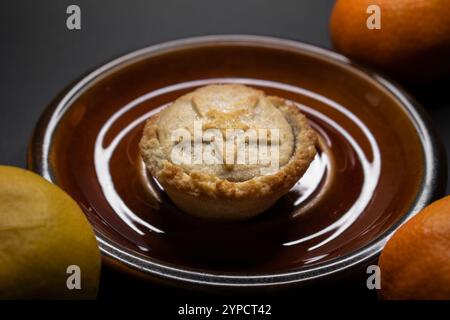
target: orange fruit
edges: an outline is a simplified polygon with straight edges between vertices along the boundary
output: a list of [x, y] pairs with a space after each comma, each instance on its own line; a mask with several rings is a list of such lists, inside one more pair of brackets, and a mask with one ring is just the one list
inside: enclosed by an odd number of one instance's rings
[[[331, 39], [336, 50], [356, 60], [379, 68], [396, 77], [409, 82], [421, 83], [443, 77], [450, 74], [450, 1], [446, 0], [337, 0], [333, 9], [330, 22]], [[374, 12], [366, 13], [369, 5], [377, 5], [380, 9], [380, 29], [368, 29], [367, 20]]]
[[384, 299], [450, 299], [450, 195], [428, 206], [397, 230], [393, 236], [387, 243], [380, 257], [379, 263], [381, 271], [381, 284], [380, 297]]

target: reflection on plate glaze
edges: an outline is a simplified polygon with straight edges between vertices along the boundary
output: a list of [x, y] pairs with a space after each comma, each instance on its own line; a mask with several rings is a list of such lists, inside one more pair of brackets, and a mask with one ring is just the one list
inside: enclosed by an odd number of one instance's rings
[[[102, 127], [96, 139], [94, 160], [97, 178], [105, 197], [120, 218], [132, 229], [141, 235], [148, 231], [160, 233], [165, 233], [160, 228], [137, 216], [123, 201], [114, 186], [110, 170], [110, 160], [116, 148], [127, 133], [144, 123], [147, 118], [160, 111], [164, 106], [151, 110], [133, 121], [120, 131], [109, 144], [105, 147], [105, 137], [115, 122], [129, 111], [146, 101], [169, 92], [201, 86], [213, 83], [239, 83], [261, 87], [273, 88], [303, 95], [319, 101], [340, 113], [347, 118], [363, 132], [371, 147], [371, 154], [367, 156], [357, 142], [344, 128], [327, 116], [305, 105], [298, 105], [301, 109], [325, 122], [339, 132], [355, 151], [362, 166], [364, 178], [363, 184], [358, 197], [351, 208], [339, 219], [318, 232], [285, 242], [283, 246], [293, 246], [330, 233], [324, 240], [310, 248], [309, 252], [331, 241], [340, 235], [354, 222], [367, 206], [378, 183], [380, 175], [381, 162], [379, 149], [374, 137], [368, 128], [353, 114], [348, 110], [335, 102], [313, 92], [294, 86], [277, 82], [244, 78], [216, 78], [180, 83], [152, 91], [130, 102], [114, 114]], [[331, 155], [326, 151], [326, 146], [317, 156], [306, 173], [292, 189], [302, 195], [295, 201], [295, 206], [305, 206], [314, 193], [319, 192], [314, 197], [320, 197], [321, 191], [326, 192], [326, 183], [335, 168], [333, 168]], [[320, 128], [316, 128], [324, 146], [331, 145], [330, 139]], [[321, 188], [325, 190], [317, 190]]]
[[355, 139], [341, 126], [333, 120], [310, 108], [304, 107], [305, 110], [333, 126], [349, 142], [356, 152], [363, 167], [364, 177], [364, 181], [362, 189], [358, 198], [350, 209], [338, 220], [324, 229], [318, 232], [294, 241], [288, 242], [283, 245], [289, 246], [305, 242], [334, 230], [333, 234], [329, 236], [323, 241], [308, 249], [311, 251], [333, 240], [348, 228], [357, 218], [367, 206], [377, 185], [380, 174], [381, 162], [380, 153], [376, 141], [367, 128], [355, 116], [353, 120], [360, 126], [369, 140], [372, 148], [373, 159], [372, 163], [367, 159], [363, 151]]

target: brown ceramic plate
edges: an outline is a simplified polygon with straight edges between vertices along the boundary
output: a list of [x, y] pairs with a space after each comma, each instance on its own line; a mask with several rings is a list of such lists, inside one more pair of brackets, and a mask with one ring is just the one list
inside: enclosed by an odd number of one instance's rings
[[[105, 258], [128, 270], [171, 282], [217, 286], [262, 286], [303, 282], [341, 272], [373, 260], [396, 228], [442, 192], [446, 173], [445, 162], [425, 115], [420, 107], [391, 82], [378, 75], [360, 68], [341, 55], [303, 43], [257, 36], [209, 36], [176, 41], [149, 47], [121, 57], [99, 68], [74, 85], [51, 105], [38, 123], [30, 148], [29, 167], [63, 188], [80, 204], [95, 229], [100, 247]], [[322, 139], [319, 153], [306, 174], [289, 193], [267, 212], [254, 219], [238, 223], [222, 223], [205, 221], [186, 215], [175, 207], [158, 184], [143, 168], [137, 146], [145, 120], [179, 96], [201, 85], [230, 82], [243, 83], [295, 102], [306, 115]]]

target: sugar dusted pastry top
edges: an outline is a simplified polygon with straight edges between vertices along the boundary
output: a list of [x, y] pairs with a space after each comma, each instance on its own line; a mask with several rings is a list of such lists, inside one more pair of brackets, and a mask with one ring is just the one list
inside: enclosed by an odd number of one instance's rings
[[[300, 179], [311, 163], [316, 153], [317, 135], [310, 127], [305, 116], [301, 113], [295, 104], [282, 98], [266, 96], [262, 91], [236, 84], [226, 84], [224, 85], [212, 85], [200, 88], [179, 98], [165, 109], [147, 120], [139, 146], [141, 155], [146, 167], [165, 189], [176, 203], [186, 211], [200, 215], [222, 215], [232, 209], [225, 210], [231, 200], [244, 205], [238, 210], [239, 205], [233, 209], [233, 215], [243, 216], [259, 212], [287, 192]], [[174, 131], [181, 128], [191, 136], [193, 122], [202, 119], [202, 130], [213, 129], [221, 131], [231, 128], [244, 130], [257, 129], [278, 129], [278, 134], [272, 139], [272, 130], [266, 140], [278, 140], [279, 165], [274, 172], [261, 174], [266, 164], [257, 162], [253, 164], [194, 164], [176, 163], [170, 155], [177, 142], [171, 136]], [[208, 205], [216, 204], [217, 210], [203, 209], [205, 199], [221, 199], [226, 202], [213, 202]], [[250, 203], [259, 208], [249, 209]]]
[[[174, 131], [180, 128], [186, 128], [194, 137], [194, 125], [195, 121], [201, 120], [202, 130], [217, 129], [226, 137], [227, 129], [241, 129], [241, 134], [253, 129], [260, 134], [264, 133], [259, 129], [267, 129], [266, 141], [270, 146], [271, 138], [270, 129], [278, 129], [279, 139], [273, 143], [278, 143], [279, 165], [283, 166], [288, 162], [294, 151], [294, 136], [291, 126], [283, 114], [274, 104], [276, 98], [266, 96], [262, 91], [238, 84], [229, 84], [225, 85], [212, 85], [200, 88], [181, 97], [160, 113], [157, 131], [160, 143], [166, 159], [170, 159], [171, 154], [174, 143], [172, 135]], [[182, 163], [178, 164], [188, 173], [195, 171], [211, 175], [231, 181], [243, 181], [251, 179], [261, 174], [261, 167], [268, 167], [269, 163], [261, 161], [254, 163], [247, 162], [244, 164], [226, 162], [225, 158], [222, 164]], [[258, 152], [256, 144], [246, 144], [247, 152]], [[212, 141], [203, 141], [204, 147]], [[225, 146], [220, 149], [224, 150]], [[225, 157], [225, 153], [221, 155]]]

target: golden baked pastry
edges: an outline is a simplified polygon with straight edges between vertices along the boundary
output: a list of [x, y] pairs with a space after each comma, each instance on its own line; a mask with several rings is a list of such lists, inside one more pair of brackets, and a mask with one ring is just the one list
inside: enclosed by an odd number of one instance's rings
[[316, 134], [309, 126], [305, 117], [293, 103], [277, 97], [266, 96], [262, 91], [238, 84], [208, 85], [183, 96], [147, 121], [140, 144], [141, 155], [147, 168], [163, 187], [170, 198], [182, 210], [195, 216], [209, 218], [235, 220], [249, 218], [268, 209], [282, 196], [288, 192], [304, 173], [315, 156]]

